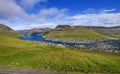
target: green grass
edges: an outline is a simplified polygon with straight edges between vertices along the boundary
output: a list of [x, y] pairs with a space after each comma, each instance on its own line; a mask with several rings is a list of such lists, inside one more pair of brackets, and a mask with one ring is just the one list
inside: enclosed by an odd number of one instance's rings
[[[11, 37], [11, 38], [21, 38], [21, 37], [24, 37], [25, 36], [17, 33], [9, 33], [8, 31], [7, 33], [2, 33], [2, 32], [0, 32], [0, 36], [7, 36], [7, 37]], [[7, 34], [8, 33], [8, 34]]]
[[111, 37], [104, 35], [98, 33], [91, 29], [85, 28], [70, 28], [70, 29], [56, 30], [51, 32], [44, 36], [44, 38], [49, 39], [51, 39], [63, 41], [67, 41], [80, 40], [89, 40], [102, 39], [107, 39]]
[[99, 28], [97, 29], [93, 29], [95, 32], [105, 35], [109, 36], [120, 39], [120, 28]]
[[25, 35], [20, 34], [8, 27], [2, 24], [0, 24], [0, 36], [5, 36], [13, 38], [20, 38], [24, 36]]
[[50, 46], [46, 46], [42, 44], [34, 44], [30, 42], [26, 41], [21, 41], [21, 40], [4, 37], [0, 36], [0, 69], [5, 69], [12, 70], [10, 69], [17, 70], [34, 70], [41, 71], [58, 72], [67, 72], [71, 74], [84, 73], [95, 73], [93, 74], [100, 73], [120, 73], [120, 53], [108, 52], [103, 52], [91, 51], [83, 50], [71, 49], [58, 47]]

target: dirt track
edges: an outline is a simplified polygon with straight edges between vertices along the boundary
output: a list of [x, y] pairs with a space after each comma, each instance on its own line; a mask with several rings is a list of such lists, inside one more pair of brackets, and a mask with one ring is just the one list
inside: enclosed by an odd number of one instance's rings
[[0, 70], [0, 74], [65, 74], [63, 73], [51, 72], [45, 72], [33, 71], [19, 71], [7, 70]]

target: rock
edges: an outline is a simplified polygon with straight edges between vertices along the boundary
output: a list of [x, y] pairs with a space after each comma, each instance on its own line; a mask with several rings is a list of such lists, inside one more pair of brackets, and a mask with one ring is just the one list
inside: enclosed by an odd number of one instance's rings
[[71, 26], [69, 25], [59, 25], [55, 28], [71, 28]]

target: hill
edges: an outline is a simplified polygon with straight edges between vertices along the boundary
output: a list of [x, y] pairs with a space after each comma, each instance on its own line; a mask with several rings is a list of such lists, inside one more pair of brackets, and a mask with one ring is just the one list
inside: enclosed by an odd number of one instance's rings
[[12, 29], [3, 24], [0, 24], [0, 36], [5, 36], [9, 37], [18, 38], [23, 37], [23, 35], [18, 33]]
[[59, 25], [55, 28], [71, 28], [71, 26], [69, 25]]
[[69, 41], [84, 40], [88, 40], [103, 39], [120, 39], [120, 26], [109, 27], [97, 26], [76, 26], [62, 25], [58, 25], [54, 30], [44, 36], [46, 39], [58, 40], [63, 41]]
[[118, 27], [114, 28], [116, 27], [111, 28], [113, 27], [109, 28], [95, 28], [97, 29], [94, 28], [93, 30], [98, 33], [109, 36], [120, 39], [120, 28]]
[[9, 38], [1, 36], [0, 37], [0, 69], [5, 70], [28, 70], [43, 71], [56, 72], [60, 72], [64, 73], [64, 72], [69, 74], [70, 73], [89, 73], [93, 74], [94, 73], [99, 74], [97, 73], [108, 74], [120, 73], [120, 55], [118, 51], [118, 53], [110, 52], [102, 52], [82, 50], [71, 49], [58, 47], [52, 46], [48, 46], [41, 44], [35, 44], [30, 42], [18, 40], [18, 39]]
[[102, 34], [101, 34], [97, 32], [92, 29], [84, 27], [73, 27], [69, 28], [71, 27], [67, 28], [60, 28], [56, 27], [58, 28], [54, 29], [55, 30], [49, 33], [44, 36], [46, 39], [58, 40], [63, 41], [67, 41], [82, 40], [89, 40], [102, 39], [106, 39], [111, 38], [109, 36]]
[[34, 29], [24, 30], [20, 30], [16, 31], [18, 32], [25, 35], [29, 36], [30, 35], [44, 35], [52, 31], [52, 29], [48, 28], [32, 28]]
[[91, 29], [96, 32], [100, 34], [105, 35], [116, 38], [120, 39], [120, 26], [109, 27], [97, 26], [74, 26], [77, 27], [82, 27]]

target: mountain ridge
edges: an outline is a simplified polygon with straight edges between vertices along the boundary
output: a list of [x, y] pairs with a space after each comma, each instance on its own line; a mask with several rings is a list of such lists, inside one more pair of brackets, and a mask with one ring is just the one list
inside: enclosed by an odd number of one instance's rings
[[74, 28], [76, 27], [73, 27], [69, 28], [61, 28], [53, 29], [55, 30], [49, 33], [44, 36], [46, 39], [50, 39], [55, 40], [53, 39], [58, 40], [62, 41], [60, 40], [65, 41], [67, 40], [68, 41], [81, 40], [91, 40], [104, 38], [106, 38], [104, 39], [109, 38], [109, 36], [103, 35], [98, 33], [93, 30], [88, 28], [80, 27]]
[[16, 32], [16, 31], [7, 26], [3, 24], [0, 24], [0, 34], [1, 36], [5, 36], [15, 38], [20, 38], [24, 36], [24, 35], [21, 34]]

